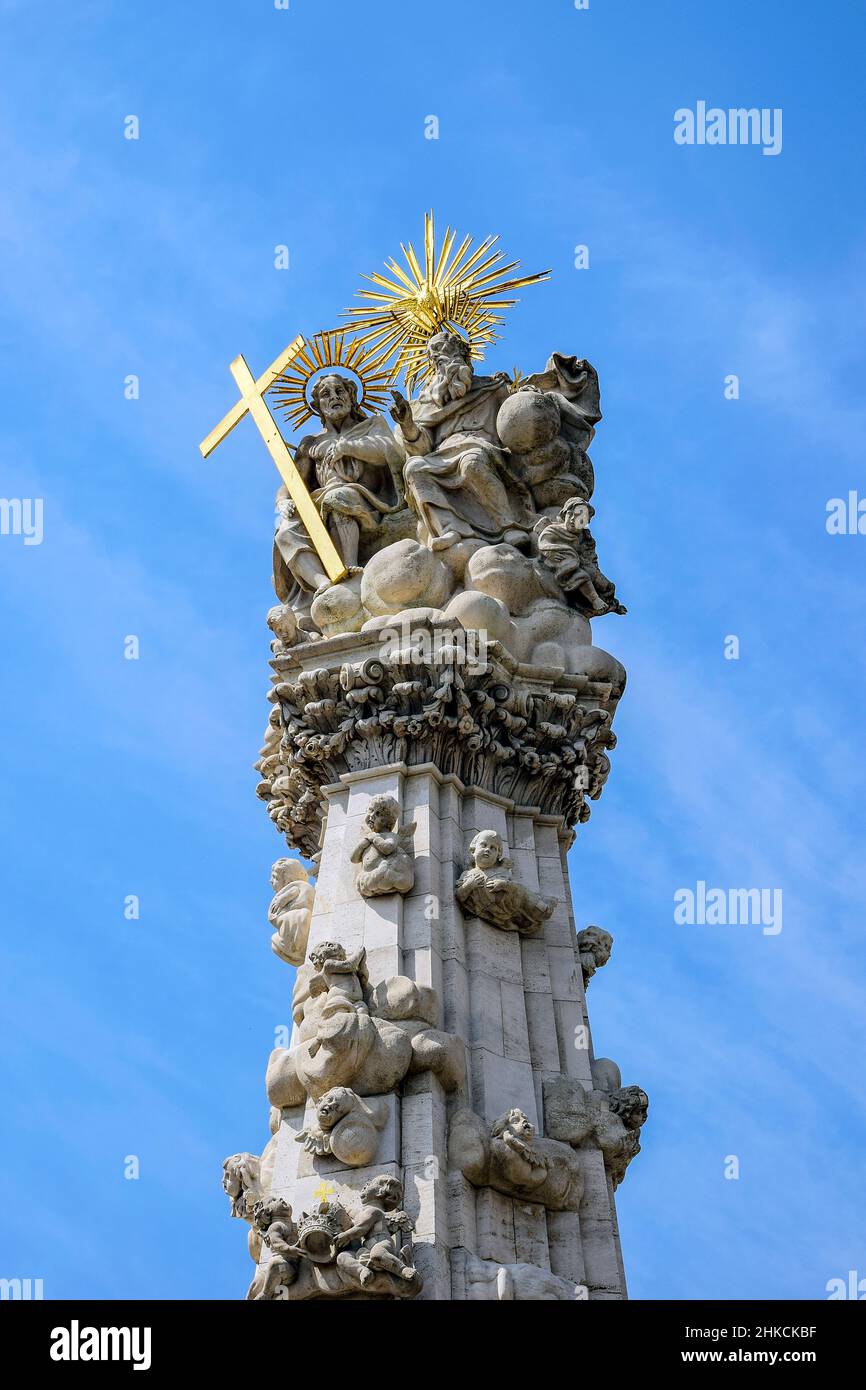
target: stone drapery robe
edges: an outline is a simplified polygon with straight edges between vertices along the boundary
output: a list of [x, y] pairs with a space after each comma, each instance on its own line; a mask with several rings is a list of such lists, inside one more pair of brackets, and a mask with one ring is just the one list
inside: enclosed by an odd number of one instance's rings
[[[325, 521], [335, 513], [354, 518], [363, 531], [373, 529], [382, 516], [400, 509], [396, 481], [400, 476], [402, 453], [382, 416], [363, 417], [338, 433], [329, 427], [301, 440], [295, 459], [296, 465]], [[290, 498], [285, 484], [277, 491], [276, 508], [279, 516], [274, 543], [274, 588], [282, 602], [293, 602], [304, 585], [297, 575], [294, 562], [303, 553], [315, 554], [311, 541], [293, 506], [285, 507]], [[349, 445], [352, 451], [331, 463], [311, 453], [324, 454], [327, 445], [340, 440]]]
[[[442, 404], [419, 399], [411, 402], [412, 417], [419, 437], [409, 441], [398, 427], [397, 436], [408, 457], [403, 473], [408, 501], [433, 537], [442, 531], [435, 513], [445, 513], [447, 528], [464, 537], [478, 537], [488, 541], [499, 540], [510, 527], [531, 528], [535, 516], [529, 491], [508, 466], [508, 458], [496, 431], [497, 411], [508, 394], [508, 382], [504, 378], [475, 376], [465, 396]], [[477, 477], [487, 469], [505, 485], [511, 506], [508, 516], [491, 515], [465, 480], [467, 467], [473, 469]]]

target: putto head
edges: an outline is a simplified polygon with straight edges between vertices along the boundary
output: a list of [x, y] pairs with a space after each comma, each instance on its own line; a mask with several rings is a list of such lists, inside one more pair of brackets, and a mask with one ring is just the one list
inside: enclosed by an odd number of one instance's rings
[[260, 1172], [260, 1159], [253, 1154], [244, 1152], [231, 1155], [223, 1161], [223, 1188], [231, 1203], [231, 1213], [233, 1217], [249, 1218], [250, 1210], [250, 1199], [257, 1191]]
[[501, 836], [494, 830], [482, 830], [477, 833], [470, 844], [469, 851], [474, 863], [477, 868], [485, 870], [493, 868], [506, 862], [505, 847]]
[[268, 612], [266, 621], [268, 626], [276, 638], [286, 645], [293, 645], [297, 634], [297, 617], [289, 605], [280, 604], [272, 607]]
[[324, 1094], [316, 1103], [316, 1112], [319, 1125], [322, 1130], [329, 1130], [352, 1109], [355, 1099], [354, 1094], [348, 1087], [335, 1087]]
[[610, 958], [613, 942], [613, 938], [610, 933], [596, 925], [590, 925], [579, 933], [578, 941], [580, 950], [593, 956], [597, 969], [604, 966]]
[[290, 883], [296, 881], [307, 881], [307, 872], [298, 860], [285, 857], [279, 859], [273, 864], [271, 874], [271, 884], [275, 891], [279, 891]]
[[275, 1222], [283, 1222], [288, 1224], [292, 1222], [292, 1208], [282, 1197], [268, 1197], [256, 1201], [253, 1208], [253, 1223], [258, 1232], [265, 1233]]
[[522, 1110], [518, 1108], [513, 1108], [497, 1119], [491, 1127], [491, 1136], [495, 1138], [513, 1134], [525, 1141], [530, 1141], [535, 1137], [536, 1131], [534, 1126]]
[[379, 1175], [368, 1182], [360, 1192], [362, 1202], [380, 1206], [389, 1211], [396, 1211], [403, 1199], [403, 1186], [397, 1178], [386, 1175]]
[[345, 949], [340, 943], [332, 941], [324, 941], [315, 945], [309, 952], [309, 957], [316, 969], [321, 970], [328, 960], [344, 961], [346, 957]]
[[649, 1100], [647, 1095], [640, 1087], [634, 1085], [620, 1088], [609, 1097], [609, 1106], [623, 1121], [627, 1128], [634, 1130], [639, 1129], [645, 1123], [648, 1113]]
[[578, 530], [587, 528], [596, 511], [586, 498], [579, 494], [568, 499], [561, 508], [560, 517], [571, 529]]
[[395, 798], [384, 794], [380, 794], [372, 797], [364, 820], [370, 828], [379, 833], [391, 830], [396, 826], [399, 815], [399, 807]]

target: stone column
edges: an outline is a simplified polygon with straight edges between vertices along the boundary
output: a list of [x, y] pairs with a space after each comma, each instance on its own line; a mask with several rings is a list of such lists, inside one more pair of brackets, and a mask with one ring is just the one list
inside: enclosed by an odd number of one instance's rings
[[[315, 894], [301, 930], [292, 917], [290, 958], [302, 961], [294, 989], [295, 1026], [289, 1048], [274, 1051], [267, 1073], [275, 1135], [262, 1159], [236, 1154], [226, 1165], [234, 1212], [250, 1221], [257, 1271], [249, 1296], [272, 1298], [415, 1297], [440, 1300], [624, 1298], [626, 1294], [613, 1194], [639, 1144], [647, 1097], [636, 1087], [623, 1088], [615, 1063], [593, 1057], [584, 983], [609, 957], [611, 938], [600, 928], [576, 931], [566, 853], [607, 775], [610, 725], [625, 677], [612, 658], [597, 662], [598, 678], [518, 663], [495, 642], [475, 663], [462, 660], [451, 630], [420, 613], [412, 625], [412, 649], [386, 652], [375, 633], [340, 636], [297, 647], [273, 660], [272, 719], [259, 790], [278, 829], [318, 867]], [[340, 1236], [366, 1219], [373, 1234]]]

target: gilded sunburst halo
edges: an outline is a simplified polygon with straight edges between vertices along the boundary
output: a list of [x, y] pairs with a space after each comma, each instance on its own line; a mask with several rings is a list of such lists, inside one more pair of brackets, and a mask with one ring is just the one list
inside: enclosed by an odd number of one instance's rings
[[433, 211], [424, 218], [424, 259], [423, 268], [411, 242], [401, 246], [405, 268], [393, 256], [385, 264], [385, 274], [375, 272], [363, 277], [377, 288], [357, 291], [364, 304], [343, 310], [358, 343], [384, 360], [393, 360], [395, 377], [404, 370], [407, 390], [412, 390], [417, 380], [430, 372], [424, 353], [430, 336], [446, 327], [459, 333], [469, 342], [473, 358], [481, 360], [487, 347], [498, 339], [504, 311], [517, 303], [513, 291], [549, 279], [549, 269], [532, 275], [512, 276], [520, 261], [505, 261], [503, 251], [495, 249], [499, 236], [488, 236], [472, 251], [473, 238], [466, 235], [456, 248], [457, 234], [449, 227], [437, 254]]
[[349, 335], [345, 328], [321, 331], [304, 341], [304, 345], [269, 389], [275, 405], [284, 412], [293, 431], [299, 430], [315, 413], [309, 398], [310, 389], [317, 377], [329, 370], [341, 370], [351, 374], [357, 380], [359, 405], [366, 410], [381, 413], [391, 403], [389, 391], [396, 382], [399, 370], [378, 348]]

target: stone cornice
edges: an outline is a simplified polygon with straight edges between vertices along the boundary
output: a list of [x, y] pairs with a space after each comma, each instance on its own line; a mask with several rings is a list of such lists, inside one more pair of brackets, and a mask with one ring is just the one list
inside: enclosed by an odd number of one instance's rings
[[[520, 665], [497, 643], [490, 644], [478, 661], [465, 661], [459, 647], [438, 646], [435, 657], [420, 657], [412, 650], [389, 651], [378, 633], [348, 634], [295, 648], [271, 661], [275, 673], [269, 698], [278, 710], [257, 766], [263, 777], [257, 790], [278, 829], [309, 858], [318, 849], [324, 788], [354, 774], [401, 764], [410, 769], [430, 764], [444, 777], [455, 777], [464, 788], [477, 787], [513, 806], [530, 807], [569, 826], [589, 818], [587, 800], [599, 797], [610, 768], [606, 752], [616, 743], [609, 727], [619, 693], [606, 683], [564, 673], [561, 669]], [[431, 634], [439, 625], [422, 618], [415, 626]]]

